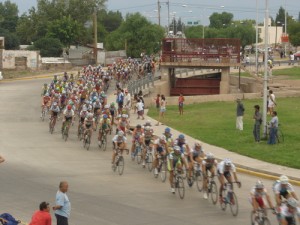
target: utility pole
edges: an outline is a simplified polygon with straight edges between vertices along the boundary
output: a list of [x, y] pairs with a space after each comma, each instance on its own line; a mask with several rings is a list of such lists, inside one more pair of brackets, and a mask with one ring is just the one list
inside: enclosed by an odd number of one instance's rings
[[94, 54], [95, 64], [97, 64], [97, 56], [98, 54], [97, 41], [98, 43], [97, 39], [98, 41], [97, 32], [97, 7], [95, 7], [93, 15], [93, 26], [94, 30], [93, 28], [94, 32], [94, 47], [93, 45], [94, 50]]
[[170, 19], [170, 5], [169, 7], [170, 3], [169, 5], [169, 0], [167, 1], [168, 9], [168, 35], [169, 33]]
[[[286, 0], [285, 1], [285, 35], [289, 35], [287, 33], [287, 11]], [[287, 42], [285, 42], [285, 57], [287, 56], [287, 52], [286, 54], [287, 48]]]
[[158, 23], [159, 27], [161, 24], [160, 11], [160, 1], [158, 0]]

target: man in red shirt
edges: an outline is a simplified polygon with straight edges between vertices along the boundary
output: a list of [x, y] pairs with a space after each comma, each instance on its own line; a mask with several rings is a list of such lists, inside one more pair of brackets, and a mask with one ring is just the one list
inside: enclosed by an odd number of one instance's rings
[[50, 225], [52, 224], [51, 220], [51, 216], [49, 212], [50, 210], [49, 203], [45, 202], [42, 202], [39, 207], [40, 210], [37, 211], [33, 214], [31, 222], [30, 221], [29, 225]]

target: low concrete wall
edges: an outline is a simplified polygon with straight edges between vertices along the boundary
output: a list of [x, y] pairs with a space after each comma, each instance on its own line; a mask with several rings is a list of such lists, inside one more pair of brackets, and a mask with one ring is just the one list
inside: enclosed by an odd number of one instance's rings
[[41, 58], [39, 54], [39, 51], [35, 51], [19, 50], [3, 50], [2, 55], [2, 63], [3, 69], [16, 69], [16, 60], [15, 62], [16, 57], [25, 57], [26, 59], [26, 68], [33, 69], [37, 69], [40, 67], [41, 61], [40, 63]]
[[[255, 93], [260, 91], [261, 89], [261, 83], [260, 81], [253, 78], [247, 77], [240, 77], [240, 88], [241, 92], [246, 93]], [[230, 85], [238, 87], [239, 85], [239, 78], [238, 76], [230, 75]]]

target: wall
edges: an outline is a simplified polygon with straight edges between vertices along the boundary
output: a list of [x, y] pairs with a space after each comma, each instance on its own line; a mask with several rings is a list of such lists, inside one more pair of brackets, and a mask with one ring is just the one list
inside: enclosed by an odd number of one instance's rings
[[[260, 91], [262, 86], [262, 82], [253, 78], [247, 77], [240, 77], [240, 91], [244, 93], [255, 93]], [[235, 86], [238, 87], [239, 85], [239, 77], [237, 76], [230, 75], [229, 78], [230, 79], [229, 82], [231, 86]]]
[[40, 65], [41, 62], [40, 61], [41, 58], [39, 54], [39, 51], [35, 51], [19, 50], [3, 50], [2, 58], [3, 68], [4, 69], [16, 69], [15, 60], [16, 57], [26, 57], [27, 59], [27, 63], [26, 65], [28, 69], [38, 69]]

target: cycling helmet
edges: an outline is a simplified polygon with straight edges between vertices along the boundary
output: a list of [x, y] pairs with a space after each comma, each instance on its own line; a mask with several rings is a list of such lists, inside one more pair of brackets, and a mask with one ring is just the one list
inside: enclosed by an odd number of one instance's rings
[[214, 159], [214, 155], [212, 153], [208, 153], [207, 152], [206, 157], [208, 160], [213, 160]]
[[98, 99], [95, 95], [93, 98], [94, 102], [95, 101]]
[[182, 134], [181, 134], [177, 137], [180, 139], [184, 139], [186, 137]]
[[103, 119], [107, 119], [108, 117], [107, 113], [106, 115], [105, 113], [103, 116]]
[[49, 97], [49, 93], [47, 93], [46, 92], [45, 97]]
[[85, 106], [83, 106], [82, 111], [87, 111], [87, 107]]
[[281, 175], [280, 178], [281, 179], [279, 179], [281, 184], [288, 184], [289, 180], [289, 178], [287, 176], [283, 175]]
[[70, 105], [74, 105], [74, 102], [72, 101], [69, 102]]
[[255, 188], [258, 189], [263, 189], [264, 187], [264, 183], [263, 185], [262, 181], [258, 180], [256, 183]]
[[225, 158], [224, 161], [225, 166], [231, 166], [232, 162], [231, 163], [231, 159], [227, 158]]
[[71, 104], [70, 106], [69, 104], [67, 107], [68, 110], [71, 110], [72, 108]]
[[291, 197], [287, 199], [287, 205], [293, 208], [297, 208], [298, 206], [298, 202], [295, 198]]
[[53, 102], [53, 106], [57, 106], [57, 102]]
[[112, 101], [111, 106], [114, 106], [116, 104], [113, 102]]
[[149, 131], [151, 129], [150, 126], [146, 126], [145, 129], [145, 131]]
[[105, 105], [104, 108], [105, 109], [109, 109], [109, 105]]
[[92, 118], [93, 117], [93, 113], [89, 113], [88, 116], [88, 118]]
[[159, 139], [161, 140], [159, 141], [166, 141], [166, 136], [165, 135], [161, 135]]
[[118, 136], [121, 137], [125, 136], [124, 135], [124, 132], [122, 130], [118, 132]]
[[201, 147], [201, 143], [199, 142], [195, 142], [195, 147]]
[[127, 115], [126, 114], [122, 114], [121, 118], [122, 117], [123, 118], [127, 118]]
[[150, 120], [146, 120], [148, 121], [144, 124], [147, 126], [151, 126], [151, 124]]
[[168, 133], [172, 132], [171, 131], [171, 130], [168, 126], [166, 129], [165, 127], [165, 132]]
[[142, 127], [139, 123], [136, 127], [136, 128], [141, 129]]
[[174, 146], [173, 148], [175, 152], [180, 152], [180, 150], [181, 150], [179, 146]]

